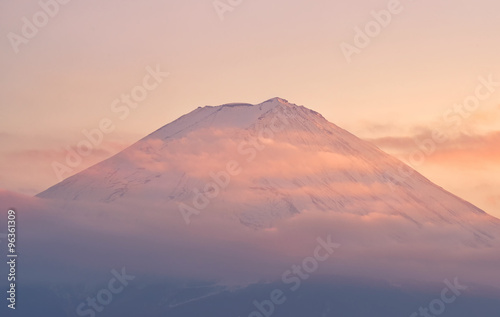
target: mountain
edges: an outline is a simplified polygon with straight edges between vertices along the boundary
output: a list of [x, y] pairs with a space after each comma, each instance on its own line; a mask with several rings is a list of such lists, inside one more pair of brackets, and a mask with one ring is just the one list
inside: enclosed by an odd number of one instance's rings
[[[32, 198], [0, 191], [0, 212], [15, 208], [19, 250], [19, 316], [137, 316], [201, 316], [248, 317], [416, 316], [425, 309], [437, 317], [444, 310], [451, 316], [497, 316], [500, 309], [500, 275], [500, 225], [499, 220], [439, 187], [400, 161], [328, 121], [318, 113], [276, 97], [260, 104], [231, 104], [201, 107], [150, 134], [116, 155], [65, 180]], [[123, 292], [116, 289], [117, 273], [123, 283]], [[9, 267], [0, 266], [0, 275], [7, 276]]]
[[[275, 98], [256, 105], [236, 103], [217, 106], [200, 107], [152, 133], [118, 154], [80, 173], [69, 178], [39, 194], [40, 198], [109, 202], [146, 200], [160, 204], [178, 206], [170, 212], [178, 212], [189, 224], [205, 209], [237, 219], [245, 225], [257, 228], [271, 228], [276, 219], [292, 217], [305, 211], [317, 211], [364, 216], [378, 214], [402, 217], [418, 228], [427, 224], [457, 224], [472, 233], [466, 242], [472, 245], [488, 245], [494, 234], [476, 227], [470, 220], [474, 215], [488, 217], [483, 211], [437, 186], [408, 166], [369, 143], [332, 124], [317, 112], [292, 104], [281, 98]], [[491, 224], [499, 224], [495, 218], [489, 218]]]

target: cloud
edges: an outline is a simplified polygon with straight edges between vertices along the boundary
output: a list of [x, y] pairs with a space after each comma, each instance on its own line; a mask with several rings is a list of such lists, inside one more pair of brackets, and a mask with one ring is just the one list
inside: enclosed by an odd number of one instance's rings
[[[500, 171], [500, 130], [487, 130], [483, 132], [476, 126], [468, 127], [469, 132], [460, 131], [448, 140], [443, 142], [437, 142], [433, 132], [438, 131], [447, 131], [420, 126], [412, 129], [414, 133], [400, 136], [384, 136], [368, 140], [390, 154], [395, 156], [408, 164], [440, 185], [482, 208], [495, 216], [500, 218], [500, 206], [495, 198], [498, 194], [500, 183], [496, 177]], [[423, 161], [412, 161], [412, 154], [417, 153], [421, 154], [428, 150], [423, 156]], [[498, 111], [489, 113], [491, 118], [498, 118], [499, 114]], [[489, 116], [479, 116], [484, 119]]]
[[[374, 212], [368, 215], [306, 210], [299, 214], [276, 222], [272, 230], [255, 230], [244, 226], [234, 218], [222, 215], [214, 208], [201, 214], [197, 221], [187, 228], [177, 213], [176, 205], [156, 207], [145, 200], [130, 201], [125, 204], [108, 204], [54, 201], [29, 198], [0, 191], [0, 210], [16, 207], [22, 220], [18, 229], [23, 233], [23, 277], [27, 280], [62, 280], [66, 282], [84, 280], [115, 267], [127, 267], [127, 271], [139, 277], [171, 277], [235, 282], [253, 281], [279, 279], [285, 270], [314, 253], [318, 237], [330, 238], [341, 245], [329, 261], [324, 263], [316, 274], [356, 276], [360, 277], [373, 276], [383, 279], [432, 281], [439, 282], [446, 276], [461, 276], [463, 280], [500, 286], [500, 281], [496, 274], [500, 259], [499, 244], [488, 247], [466, 243], [475, 237], [460, 224], [427, 224], [421, 228], [401, 216]], [[466, 220], [499, 239], [499, 225], [494, 226], [486, 215], [475, 214]]]
[[[58, 178], [52, 166], [52, 162], [57, 162], [67, 165], [66, 160], [68, 153], [64, 146], [55, 146], [54, 140], [39, 144], [26, 143], [16, 144], [15, 140], [23, 139], [23, 137], [12, 135], [8, 135], [6, 142], [10, 145], [5, 148], [0, 158], [0, 187], [25, 194], [34, 195], [58, 182]], [[72, 173], [66, 173], [63, 177], [68, 177], [81, 171], [103, 160], [124, 149], [129, 143], [124, 141], [112, 140], [106, 140], [98, 147], [94, 148], [89, 156], [83, 157], [82, 163], [76, 166], [68, 166], [72, 169]]]
[[430, 155], [426, 156], [426, 162], [437, 164], [449, 164], [461, 166], [479, 165], [485, 163], [497, 165], [500, 163], [500, 131], [494, 131], [483, 134], [470, 134], [460, 133], [459, 135], [444, 142], [437, 142], [433, 135], [433, 130], [427, 129], [418, 134], [410, 136], [393, 137], [391, 136], [368, 140], [389, 153], [393, 153], [407, 162], [412, 152], [422, 149], [423, 144], [430, 139], [436, 148]]

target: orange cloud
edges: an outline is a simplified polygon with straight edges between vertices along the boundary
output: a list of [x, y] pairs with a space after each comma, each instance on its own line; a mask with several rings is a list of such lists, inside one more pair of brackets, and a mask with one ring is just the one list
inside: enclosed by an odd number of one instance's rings
[[[430, 154], [426, 156], [426, 162], [441, 164], [466, 165], [472, 164], [485, 163], [497, 165], [500, 164], [500, 131], [495, 131], [485, 134], [469, 134], [461, 133], [456, 137], [445, 142], [433, 142], [435, 146], [435, 150]], [[432, 140], [432, 131], [428, 129], [417, 135], [397, 137], [383, 137], [369, 140], [384, 150], [397, 156], [406, 161], [413, 152], [420, 149], [418, 145], [426, 140]]]

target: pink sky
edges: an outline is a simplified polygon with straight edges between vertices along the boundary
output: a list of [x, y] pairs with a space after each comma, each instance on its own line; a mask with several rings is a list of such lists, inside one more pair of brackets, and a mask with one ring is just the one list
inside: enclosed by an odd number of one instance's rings
[[[348, 63], [340, 48], [341, 43], [353, 44], [356, 26], [362, 28], [375, 18], [369, 13], [386, 9], [391, 1], [363, 0], [348, 2], [283, 0], [267, 1], [245, 1], [226, 13], [222, 22], [210, 0], [199, 1], [79, 1], [73, 0], [59, 8], [27, 43], [19, 45], [17, 54], [9, 39], [9, 33], [22, 34], [23, 16], [32, 19], [41, 9], [38, 2], [0, 2], [0, 28], [4, 40], [0, 42], [0, 105], [3, 114], [0, 118], [0, 188], [27, 194], [35, 194], [58, 182], [50, 163], [65, 160], [67, 146], [74, 146], [83, 139], [82, 129], [94, 130], [103, 118], [109, 118], [117, 128], [72, 171], [77, 172], [117, 152], [133, 142], [199, 106], [220, 104], [238, 101], [256, 103], [278, 96], [318, 111], [330, 121], [376, 144], [383, 149], [405, 161], [418, 147], [417, 143], [428, 138], [434, 130], [453, 135], [449, 141], [441, 144], [415, 168], [433, 181], [500, 218], [500, 136], [500, 86], [457, 126], [452, 129], [442, 121], [444, 113], [474, 94], [480, 77], [500, 80], [499, 2], [491, 0], [436, 1], [400, 1], [401, 12], [393, 15], [390, 24]], [[111, 109], [112, 101], [141, 84], [147, 68], [157, 66], [170, 75], [122, 120]]]

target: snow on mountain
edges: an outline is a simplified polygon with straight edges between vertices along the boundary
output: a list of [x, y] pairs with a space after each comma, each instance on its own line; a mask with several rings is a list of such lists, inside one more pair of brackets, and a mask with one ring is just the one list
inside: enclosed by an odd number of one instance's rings
[[[281, 98], [275, 98], [257, 105], [235, 103], [218, 106], [200, 107], [152, 133], [118, 154], [69, 178], [39, 194], [41, 198], [121, 203], [140, 201], [157, 206], [164, 206], [166, 211], [176, 213], [188, 222], [195, 221], [199, 213], [212, 213], [224, 217], [231, 217], [245, 225], [256, 228], [271, 228], [276, 221], [309, 211], [357, 215], [364, 218], [380, 215], [401, 217], [418, 229], [428, 225], [453, 224], [464, 228], [471, 236], [464, 242], [472, 246], [489, 245], [498, 232], [499, 222], [474, 206], [444, 190], [401, 162], [370, 144], [329, 122], [318, 113], [304, 107], [292, 104]], [[488, 225], [478, 225], [478, 219]]]

